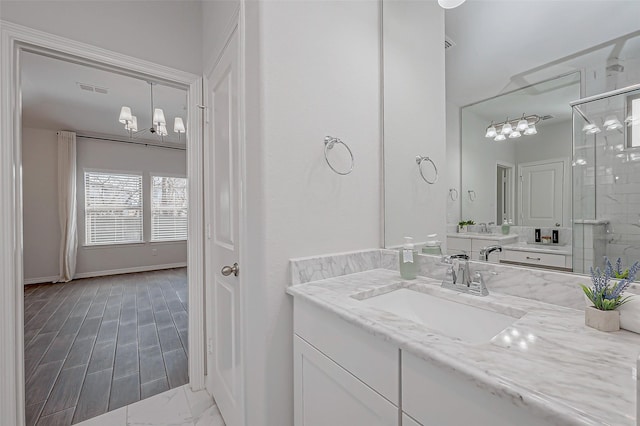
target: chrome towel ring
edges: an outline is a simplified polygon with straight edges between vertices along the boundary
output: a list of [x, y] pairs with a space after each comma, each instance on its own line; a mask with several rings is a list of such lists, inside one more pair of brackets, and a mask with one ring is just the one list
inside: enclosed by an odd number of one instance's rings
[[456, 201], [457, 200], [459, 195], [457, 189], [453, 188], [450, 188], [449, 191], [449, 196], [452, 201]]
[[[428, 157], [424, 156], [416, 156], [416, 162], [418, 166], [422, 179], [429, 184], [434, 184], [437, 182], [438, 178], [438, 170], [433, 160]], [[433, 181], [429, 181], [425, 176], [423, 172], [422, 165], [423, 162], [426, 162], [431, 163], [434, 169], [435, 173], [435, 177]]]
[[[325, 146], [324, 153], [325, 159], [328, 166], [336, 173], [340, 175], [346, 175], [350, 174], [353, 170], [354, 166], [354, 156], [351, 150], [348, 145], [338, 138], [330, 136], [325, 136], [324, 141]], [[332, 149], [335, 144], [341, 144], [345, 147], [349, 154], [351, 159], [351, 165], [348, 171], [344, 172], [337, 170], [331, 163], [328, 158], [328, 151]]]
[[468, 191], [469, 200], [472, 202], [476, 201], [477, 195], [475, 191], [476, 190], [468, 190], [467, 193]]

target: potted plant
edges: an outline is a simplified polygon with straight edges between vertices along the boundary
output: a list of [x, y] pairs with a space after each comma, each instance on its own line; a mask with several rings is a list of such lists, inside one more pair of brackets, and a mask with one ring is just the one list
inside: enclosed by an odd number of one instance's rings
[[[620, 329], [620, 316], [617, 308], [628, 301], [631, 296], [624, 297], [623, 294], [627, 288], [635, 279], [636, 274], [640, 268], [640, 262], [636, 262], [628, 269], [623, 271], [622, 266], [622, 260], [618, 258], [615, 269], [607, 257], [605, 260], [606, 265], [603, 272], [598, 267], [594, 270], [591, 266], [591, 270], [592, 288], [581, 284], [583, 291], [593, 306], [587, 306], [585, 310], [585, 325], [603, 331], [616, 331]], [[620, 280], [610, 284], [612, 278]]]
[[464, 233], [468, 232], [468, 226], [471, 225], [475, 225], [475, 222], [472, 220], [467, 220], [465, 221], [460, 221], [458, 224], [458, 233]]

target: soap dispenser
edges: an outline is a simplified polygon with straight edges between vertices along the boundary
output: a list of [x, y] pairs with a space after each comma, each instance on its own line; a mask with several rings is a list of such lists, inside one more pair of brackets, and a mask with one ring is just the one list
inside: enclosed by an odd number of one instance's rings
[[437, 234], [430, 234], [427, 237], [430, 239], [426, 241], [425, 245], [422, 249], [422, 253], [424, 254], [440, 256], [442, 255], [441, 245], [441, 241], [436, 240]]
[[417, 252], [413, 243], [413, 238], [409, 237], [404, 237], [405, 242], [400, 250], [399, 257], [399, 264], [400, 274], [402, 278], [407, 279], [415, 279], [417, 276]]
[[506, 218], [505, 218], [501, 227], [502, 234], [507, 235], [510, 233], [510, 224]]

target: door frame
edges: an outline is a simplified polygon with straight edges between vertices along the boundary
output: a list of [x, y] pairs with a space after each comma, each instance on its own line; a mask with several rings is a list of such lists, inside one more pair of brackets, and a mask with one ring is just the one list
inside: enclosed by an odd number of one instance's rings
[[[516, 217], [517, 213], [515, 209], [516, 188], [515, 175], [517, 171], [516, 169], [516, 165], [505, 161], [498, 160], [496, 163], [496, 168], [494, 188], [494, 199], [497, 203], [497, 187], [498, 183], [497, 172], [497, 168], [500, 167], [511, 170], [510, 183], [510, 208], [511, 212], [514, 217], [510, 219], [516, 222]], [[500, 226], [503, 224], [496, 221], [496, 225]]]
[[22, 148], [20, 82], [20, 55], [23, 50], [97, 66], [127, 75], [145, 77], [188, 90], [188, 129], [192, 129], [187, 138], [187, 174], [189, 181], [188, 248], [189, 328], [189, 375], [191, 388], [197, 390], [204, 389], [205, 355], [204, 322], [204, 253], [203, 210], [202, 115], [199, 109], [202, 99], [202, 76], [185, 72], [16, 24], [0, 20], [0, 203], [5, 206], [0, 215], [0, 284], [0, 347], [13, 349], [0, 352], [0, 370], [9, 372], [0, 383], [0, 410], [3, 414], [3, 421], [16, 426], [25, 426], [24, 353], [24, 335], [22, 217], [22, 174], [21, 152]]
[[569, 168], [570, 158], [551, 158], [547, 159], [524, 163], [519, 163], [517, 168], [518, 184], [518, 191], [517, 195], [518, 199], [518, 224], [522, 226], [523, 216], [523, 199], [522, 195], [523, 191], [523, 183], [522, 168], [524, 167], [542, 165], [550, 163], [556, 163], [561, 162], [563, 165], [563, 185], [562, 208], [562, 222], [561, 227], [568, 227], [571, 221], [572, 191], [572, 178], [569, 172], [572, 170]]

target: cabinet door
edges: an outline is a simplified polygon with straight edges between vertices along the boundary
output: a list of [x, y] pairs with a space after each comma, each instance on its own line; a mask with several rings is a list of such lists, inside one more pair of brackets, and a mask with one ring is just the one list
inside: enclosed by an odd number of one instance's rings
[[295, 426], [398, 426], [398, 408], [358, 379], [296, 335], [294, 335], [294, 412]]

